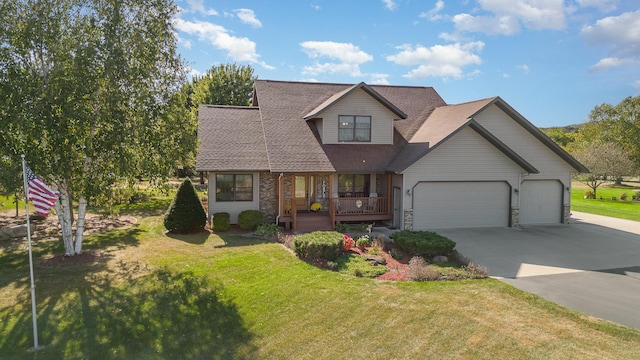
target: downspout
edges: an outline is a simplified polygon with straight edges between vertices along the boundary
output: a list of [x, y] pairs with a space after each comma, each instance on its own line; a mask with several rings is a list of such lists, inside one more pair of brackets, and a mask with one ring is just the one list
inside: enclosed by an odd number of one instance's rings
[[278, 185], [277, 183], [278, 189], [277, 205], [278, 209], [278, 215], [276, 216], [275, 223], [277, 226], [279, 223], [279, 219], [281, 216], [281, 197], [280, 186], [283, 175], [282, 171], [278, 177]]

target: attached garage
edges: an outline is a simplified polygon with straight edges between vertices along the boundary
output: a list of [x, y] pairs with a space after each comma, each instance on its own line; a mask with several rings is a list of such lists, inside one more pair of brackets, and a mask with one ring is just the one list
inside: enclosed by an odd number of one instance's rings
[[562, 222], [563, 196], [563, 184], [558, 180], [528, 180], [523, 182], [520, 191], [520, 214], [519, 223], [524, 225], [529, 224], [556, 224]]
[[500, 227], [509, 226], [510, 198], [510, 192], [511, 188], [507, 182], [497, 181], [485, 181], [481, 182], [423, 182], [416, 185], [413, 196], [414, 207], [413, 226], [414, 230], [424, 230], [444, 228]]

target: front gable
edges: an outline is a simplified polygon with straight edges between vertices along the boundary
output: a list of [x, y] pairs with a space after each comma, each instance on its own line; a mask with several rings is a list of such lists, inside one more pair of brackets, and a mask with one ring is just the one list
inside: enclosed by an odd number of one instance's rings
[[320, 137], [320, 141], [324, 144], [393, 144], [394, 119], [404, 119], [408, 116], [389, 101], [366, 84], [361, 83], [334, 94], [303, 117], [305, 120], [314, 122]]
[[[357, 89], [322, 111], [317, 114], [313, 119], [318, 127], [320, 138], [323, 144], [350, 144], [354, 145], [371, 144], [393, 144], [393, 137], [394, 121], [397, 117], [397, 114], [391, 111], [378, 101], [361, 89]], [[352, 122], [354, 118], [359, 120], [362, 119], [368, 123], [369, 131], [365, 138], [359, 141], [341, 138], [340, 133], [341, 122], [343, 123]], [[358, 129], [356, 130], [366, 132], [366, 125], [362, 130]], [[353, 127], [353, 122], [349, 124]]]
[[473, 119], [489, 132], [516, 152], [522, 155], [529, 162], [540, 171], [542, 177], [548, 177], [557, 174], [564, 174], [574, 172], [589, 172], [586, 168], [525, 119], [502, 100], [498, 98], [493, 103], [489, 104], [473, 115]]

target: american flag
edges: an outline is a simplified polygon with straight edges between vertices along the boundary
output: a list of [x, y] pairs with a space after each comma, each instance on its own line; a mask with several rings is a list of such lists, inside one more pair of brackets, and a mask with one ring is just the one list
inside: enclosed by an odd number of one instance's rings
[[29, 167], [25, 165], [26, 176], [28, 184], [27, 198], [32, 202], [36, 209], [37, 214], [41, 216], [47, 216], [49, 211], [54, 205], [60, 195], [58, 191], [51, 190], [41, 179], [37, 177]]

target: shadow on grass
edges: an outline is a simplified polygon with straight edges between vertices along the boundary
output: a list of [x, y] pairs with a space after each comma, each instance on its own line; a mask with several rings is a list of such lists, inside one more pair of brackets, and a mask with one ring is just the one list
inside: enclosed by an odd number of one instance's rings
[[120, 249], [130, 246], [138, 246], [140, 242], [138, 236], [145, 232], [136, 224], [129, 228], [112, 230], [104, 233], [87, 235], [82, 243], [85, 248], [91, 248], [95, 246], [102, 248], [114, 246]]
[[249, 246], [261, 244], [270, 243], [271, 241], [262, 237], [252, 235], [244, 234], [239, 234], [219, 232], [214, 234], [223, 240], [224, 244], [215, 246], [216, 248], [225, 247], [236, 247]]
[[167, 237], [178, 240], [186, 242], [191, 244], [198, 245], [204, 244], [211, 234], [208, 230], [196, 233], [188, 234], [179, 234], [168, 232], [166, 234]]
[[[189, 359], [202, 358], [248, 359], [255, 349], [250, 343], [253, 337], [246, 327], [234, 304], [220, 298], [223, 288], [209, 279], [189, 272], [174, 272], [164, 268], [150, 272], [122, 262], [119, 274], [127, 274], [124, 278], [111, 275], [84, 276], [87, 283], [55, 291], [56, 295], [46, 298], [39, 307], [40, 343], [46, 347], [35, 353], [28, 353], [27, 349], [33, 345], [32, 336], [31, 315], [28, 309], [28, 293], [13, 308], [0, 310], [1, 317], [6, 319], [9, 314], [14, 321], [4, 321], [0, 323], [0, 354], [7, 358], [35, 359], [46, 358], [130, 359], [173, 358]], [[148, 274], [140, 277], [140, 272]]]

